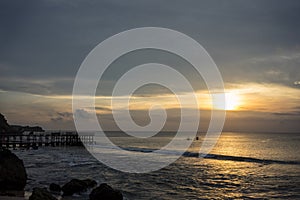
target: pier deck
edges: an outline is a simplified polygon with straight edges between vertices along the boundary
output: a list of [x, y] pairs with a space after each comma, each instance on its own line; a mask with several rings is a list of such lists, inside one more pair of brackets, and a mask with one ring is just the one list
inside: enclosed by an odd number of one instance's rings
[[84, 142], [84, 144], [93, 144], [94, 142], [94, 135], [90, 134], [91, 135], [79, 135], [76, 133], [64, 133], [59, 132], [55, 133], [51, 133], [31, 134], [27, 135], [21, 134], [0, 134], [0, 149], [1, 147], [10, 148], [37, 148], [43, 146], [82, 146]]

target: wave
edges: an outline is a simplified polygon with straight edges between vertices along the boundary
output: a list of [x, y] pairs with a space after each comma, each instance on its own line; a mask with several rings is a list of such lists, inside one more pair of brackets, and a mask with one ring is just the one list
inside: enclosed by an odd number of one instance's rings
[[95, 162], [79, 162], [81, 163], [75, 162], [71, 162], [68, 164], [70, 167], [74, 167], [83, 166], [95, 164]]
[[[228, 161], [247, 162], [265, 164], [283, 164], [296, 165], [300, 165], [300, 161], [288, 161], [282, 160], [266, 159], [262, 159], [250, 157], [238, 156], [223, 155], [217, 154], [200, 154], [196, 152], [193, 152], [187, 151], [183, 153], [181, 151], [177, 151], [165, 150], [164, 151], [160, 151], [160, 154], [175, 155], [181, 155], [181, 153], [183, 157], [200, 158], [208, 159], [221, 160]], [[129, 151], [145, 153], [149, 153], [154, 152], [159, 149], [156, 149], [149, 148], [129, 147], [122, 147], [122, 149]], [[105, 148], [105, 147], [98, 145], [92, 145], [95, 147]]]
[[300, 163], [299, 161], [287, 161], [279, 160], [265, 159], [261, 159], [249, 157], [235, 156], [222, 155], [214, 154], [208, 154], [203, 158], [209, 159], [224, 160], [231, 161], [248, 162], [256, 163], [267, 164], [284, 164], [299, 165]]

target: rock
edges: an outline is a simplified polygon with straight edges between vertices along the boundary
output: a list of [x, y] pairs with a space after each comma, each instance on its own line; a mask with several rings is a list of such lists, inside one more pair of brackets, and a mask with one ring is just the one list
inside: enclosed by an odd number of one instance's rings
[[33, 151], [34, 150], [38, 150], [38, 147], [36, 143], [33, 143], [32, 146]]
[[50, 191], [57, 192], [61, 192], [61, 188], [60, 185], [53, 183], [51, 183], [49, 187]]
[[11, 190], [18, 191], [23, 191], [26, 184], [27, 178], [27, 176], [25, 168], [22, 160], [20, 159], [14, 154], [10, 151], [5, 149], [0, 149], [0, 190], [3, 191], [7, 191]]
[[62, 187], [63, 195], [66, 196], [70, 196], [74, 194], [75, 193], [79, 193], [83, 192], [87, 190], [87, 185], [84, 181], [76, 179], [72, 179], [71, 181], [67, 183]]
[[1, 199], [5, 197], [3, 196], [11, 197], [9, 198], [14, 197], [15, 197], [19, 199], [24, 199], [25, 192], [24, 190], [22, 191], [18, 191], [10, 190], [8, 191], [0, 191], [0, 199], [3, 200]]
[[48, 192], [46, 188], [34, 188], [33, 191], [32, 195], [29, 198], [29, 200], [57, 200], [57, 198], [55, 198], [49, 191]]
[[10, 128], [9, 123], [8, 125], [6, 118], [5, 120], [4, 114], [3, 116], [0, 112], [0, 134], [3, 133], [4, 133], [8, 132]]
[[117, 190], [114, 189], [110, 186], [105, 183], [102, 183], [99, 187], [95, 188], [90, 194], [89, 196], [90, 200], [123, 200], [123, 196], [121, 192]]
[[95, 180], [89, 179], [82, 180], [76, 179], [72, 179], [72, 180], [64, 185], [61, 189], [63, 191], [63, 195], [66, 196], [70, 196], [74, 194], [75, 193], [80, 193], [85, 191], [89, 188], [93, 188], [93, 187], [97, 186], [97, 182]]
[[97, 186], [97, 182], [95, 180], [89, 179], [84, 179], [86, 180], [82, 180], [84, 183], [85, 181], [85, 183], [88, 189], [89, 188], [95, 188], [93, 187]]

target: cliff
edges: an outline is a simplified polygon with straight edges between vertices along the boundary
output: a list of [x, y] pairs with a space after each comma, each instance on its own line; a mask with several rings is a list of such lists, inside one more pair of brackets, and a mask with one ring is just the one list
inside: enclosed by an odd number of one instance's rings
[[33, 132], [44, 132], [44, 131], [41, 127], [37, 126], [32, 127], [28, 126], [13, 125], [9, 125], [5, 117], [0, 112], [0, 133], [22, 133], [26, 131]]
[[0, 112], [0, 133], [7, 132], [9, 131], [10, 127], [10, 126], [7, 122], [7, 121], [4, 116], [4, 114], [3, 116]]

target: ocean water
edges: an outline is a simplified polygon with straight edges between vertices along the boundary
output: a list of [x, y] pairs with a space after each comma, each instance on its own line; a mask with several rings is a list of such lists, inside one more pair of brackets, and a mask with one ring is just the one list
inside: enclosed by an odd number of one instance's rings
[[[194, 140], [188, 151], [175, 162], [160, 170], [144, 174], [134, 174], [121, 172], [110, 168], [96, 160], [84, 147], [44, 147], [37, 150], [13, 150], [24, 162], [29, 178], [26, 190], [28, 196], [33, 187], [48, 187], [50, 183], [57, 183], [62, 185], [74, 178], [84, 179], [89, 178], [95, 179], [100, 183], [105, 182], [122, 192], [126, 199], [171, 199], [249, 199], [300, 199], [300, 133], [222, 133], [222, 134], [213, 150], [203, 159], [199, 158], [197, 154], [202, 140]], [[129, 138], [120, 133], [112, 133], [110, 137], [111, 141], [123, 148], [129, 150], [147, 152], [165, 145], [172, 139], [172, 133], [164, 133], [149, 140]], [[88, 199], [88, 192], [63, 199]], [[96, 138], [96, 144], [101, 146], [101, 140]], [[181, 138], [187, 140], [192, 138]]]

